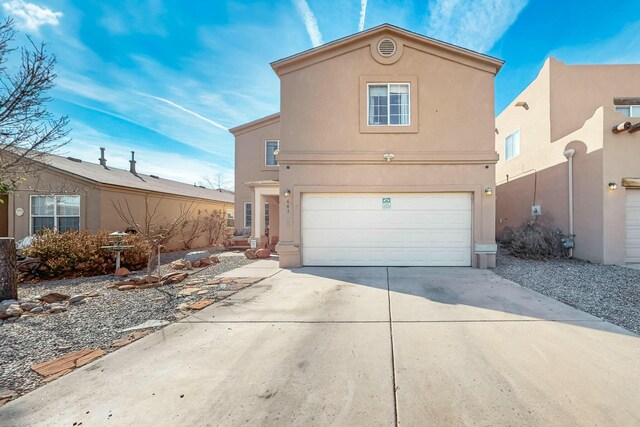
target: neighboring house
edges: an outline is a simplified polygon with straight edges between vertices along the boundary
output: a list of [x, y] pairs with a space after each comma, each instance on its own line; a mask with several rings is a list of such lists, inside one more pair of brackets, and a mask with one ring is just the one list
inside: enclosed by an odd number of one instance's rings
[[[90, 163], [69, 157], [47, 155], [42, 165], [14, 192], [4, 197], [5, 203], [0, 205], [0, 236], [10, 236], [18, 240], [45, 228], [61, 231], [87, 229], [93, 231], [104, 229], [111, 231], [123, 231], [130, 226], [119, 216], [117, 207], [143, 225], [147, 215], [152, 216], [156, 224], [168, 223], [186, 209], [190, 209], [194, 215], [204, 215], [219, 211], [233, 221], [234, 196], [231, 192], [200, 187], [162, 178], [158, 176], [137, 173], [132, 155], [130, 170], [123, 170], [108, 166], [103, 151], [99, 164]], [[187, 226], [184, 236], [180, 234], [167, 245], [167, 249], [182, 248], [182, 237], [188, 237], [190, 230]], [[203, 235], [194, 241], [193, 247], [209, 246], [208, 236]]]
[[[640, 133], [625, 131], [614, 134], [611, 128], [625, 122], [640, 123], [640, 65], [567, 65], [550, 57], [535, 79], [496, 119], [496, 148], [501, 158], [496, 166], [497, 180], [497, 233], [507, 226], [516, 227], [532, 219], [532, 206], [539, 206], [539, 211], [566, 234], [571, 234], [572, 221], [575, 247], [573, 256], [598, 263], [617, 264], [640, 262], [640, 156]], [[572, 197], [569, 190], [570, 162], [572, 166]]]
[[[260, 246], [266, 244], [265, 233], [279, 237], [277, 248], [282, 268], [309, 265], [398, 266], [464, 266], [491, 267], [495, 265], [495, 202], [493, 194], [497, 156], [494, 146], [494, 77], [504, 62], [389, 25], [382, 25], [272, 63], [281, 83], [281, 112], [230, 130], [236, 137], [236, 229], [249, 227]], [[265, 227], [265, 202], [269, 207], [269, 228]]]

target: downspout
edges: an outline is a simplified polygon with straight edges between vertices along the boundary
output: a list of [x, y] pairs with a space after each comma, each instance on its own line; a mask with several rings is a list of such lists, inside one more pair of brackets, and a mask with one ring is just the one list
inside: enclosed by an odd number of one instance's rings
[[[566, 149], [563, 154], [568, 160], [568, 187], [569, 201], [568, 199], [569, 207], [569, 234], [573, 240], [574, 232], [574, 217], [573, 208], [574, 204], [573, 189], [573, 157], [575, 153], [575, 149]], [[569, 257], [573, 257], [573, 248], [569, 248]]]

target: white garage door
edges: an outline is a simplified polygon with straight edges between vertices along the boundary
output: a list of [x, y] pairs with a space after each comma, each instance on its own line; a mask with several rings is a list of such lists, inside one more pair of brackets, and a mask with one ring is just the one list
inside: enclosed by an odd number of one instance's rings
[[390, 194], [309, 194], [302, 196], [302, 256], [304, 265], [326, 266], [471, 266], [472, 205], [470, 193], [412, 193]]
[[640, 190], [626, 190], [626, 263], [640, 263]]

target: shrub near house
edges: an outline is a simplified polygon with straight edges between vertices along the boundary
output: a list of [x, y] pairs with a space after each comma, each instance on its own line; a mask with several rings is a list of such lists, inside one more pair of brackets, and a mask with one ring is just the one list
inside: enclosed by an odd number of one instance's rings
[[[31, 271], [32, 276], [43, 278], [74, 277], [89, 276], [109, 274], [114, 271], [116, 255], [114, 251], [100, 248], [112, 244], [108, 231], [101, 230], [96, 233], [91, 233], [87, 231], [72, 231], [61, 233], [46, 229], [34, 236], [30, 247], [24, 250], [24, 254], [40, 260], [39, 267]], [[126, 245], [134, 246], [124, 251], [121, 257], [121, 265], [131, 270], [139, 270], [146, 267], [150, 248], [141, 236], [131, 235], [126, 238]]]

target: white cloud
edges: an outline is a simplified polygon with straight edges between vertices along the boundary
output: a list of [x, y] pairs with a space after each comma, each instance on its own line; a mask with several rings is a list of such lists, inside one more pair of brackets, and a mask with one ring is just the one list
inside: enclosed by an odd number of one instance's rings
[[228, 131], [228, 128], [195, 112], [188, 109], [169, 100], [159, 97], [138, 92], [137, 94], [153, 99], [157, 100], [189, 114], [203, 121], [212, 125], [213, 126], [223, 130]]
[[311, 10], [306, 0], [294, 0], [294, 3], [298, 12], [300, 16], [303, 20], [308, 34], [311, 40], [313, 46], [316, 47], [323, 44], [322, 36], [319, 30], [318, 25], [316, 18], [314, 14]]
[[55, 12], [50, 9], [20, 0], [11, 0], [2, 4], [4, 10], [6, 14], [14, 18], [17, 28], [26, 32], [37, 33], [42, 25], [50, 25], [55, 26], [59, 25], [59, 19], [63, 16], [63, 12]]
[[427, 35], [470, 49], [481, 52], [489, 51], [515, 21], [519, 14], [526, 5], [529, 0], [435, 0], [429, 4], [429, 14], [427, 24]]
[[359, 23], [358, 29], [359, 31], [363, 31], [365, 23], [367, 4], [367, 0], [361, 0], [360, 18]]

